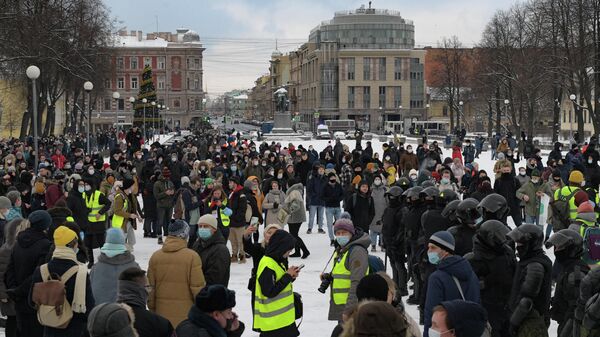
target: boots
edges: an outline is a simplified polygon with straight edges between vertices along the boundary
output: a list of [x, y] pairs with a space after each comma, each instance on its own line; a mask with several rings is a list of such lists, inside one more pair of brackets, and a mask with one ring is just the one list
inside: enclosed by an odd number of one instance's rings
[[302, 253], [301, 259], [306, 259], [310, 254], [310, 253], [307, 247], [304, 242], [301, 238], [299, 238], [298, 243], [300, 249], [300, 250], [298, 250], [297, 249], [298, 253], [301, 249]]
[[246, 262], [246, 258], [245, 254], [240, 254], [240, 255], [238, 263], [241, 264], [245, 264]]
[[233, 254], [231, 257], [231, 263], [237, 263], [238, 259], [237, 255]]

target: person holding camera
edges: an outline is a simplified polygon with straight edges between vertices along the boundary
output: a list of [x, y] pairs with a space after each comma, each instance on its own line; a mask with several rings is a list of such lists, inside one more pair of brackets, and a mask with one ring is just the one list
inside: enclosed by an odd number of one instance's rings
[[342, 322], [342, 315], [344, 311], [357, 302], [356, 289], [360, 281], [368, 272], [368, 254], [367, 249], [371, 242], [368, 234], [364, 233], [360, 228], [355, 228], [347, 213], [343, 213], [341, 218], [335, 222], [334, 227], [336, 243], [336, 249], [333, 256], [333, 267], [331, 273], [327, 273], [321, 274], [322, 283], [318, 290], [323, 294], [331, 285], [331, 293], [328, 319]]
[[295, 298], [292, 285], [299, 275], [302, 266], [288, 266], [287, 260], [295, 245], [295, 239], [287, 232], [283, 230], [277, 230], [271, 237], [266, 248], [265, 254], [258, 265], [255, 289], [253, 330], [259, 332], [261, 337], [295, 337], [300, 335], [295, 322], [297, 313], [295, 303]]

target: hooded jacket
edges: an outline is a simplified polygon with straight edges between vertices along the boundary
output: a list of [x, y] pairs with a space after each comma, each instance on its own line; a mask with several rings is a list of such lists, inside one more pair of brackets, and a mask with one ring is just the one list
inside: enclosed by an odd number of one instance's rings
[[287, 222], [290, 223], [302, 223], [306, 221], [306, 209], [303, 196], [304, 192], [304, 188], [301, 182], [293, 185], [287, 190], [286, 195], [284, 202], [284, 209], [288, 212], [289, 216]]
[[424, 336], [428, 337], [428, 330], [431, 325], [431, 321], [434, 307], [445, 301], [459, 299], [463, 299], [457, 285], [454, 280], [455, 277], [460, 283], [465, 300], [480, 303], [480, 290], [479, 281], [468, 262], [461, 256], [452, 255], [443, 259], [439, 264], [436, 271], [431, 274], [428, 281], [424, 314]]
[[169, 208], [173, 207], [173, 195], [167, 195], [166, 192], [167, 190], [171, 190], [175, 191], [175, 185], [168, 179], [161, 175], [158, 180], [154, 183], [153, 190], [153, 194], [156, 200], [157, 206], [159, 208], [165, 208], [169, 209]]
[[369, 229], [377, 232], [381, 232], [383, 223], [381, 222], [384, 211], [387, 208], [388, 204], [387, 198], [385, 196], [388, 190], [385, 186], [382, 179], [382, 183], [378, 186], [373, 184], [371, 188], [371, 196], [373, 200], [374, 208], [374, 216], [371, 222]]
[[134, 257], [128, 250], [122, 254], [117, 255], [113, 257], [109, 257], [103, 253], [100, 254], [97, 261], [92, 268], [90, 274], [90, 280], [93, 294], [97, 304], [109, 302], [115, 302], [117, 299], [117, 283], [120, 273], [129, 268], [135, 267], [140, 268]]
[[307, 186], [306, 188], [307, 192], [307, 196], [309, 200], [310, 206], [325, 206], [325, 203], [322, 198], [324, 188], [328, 181], [325, 174], [321, 175], [318, 174], [317, 165], [317, 161], [313, 166], [313, 170], [311, 178], [307, 182]]

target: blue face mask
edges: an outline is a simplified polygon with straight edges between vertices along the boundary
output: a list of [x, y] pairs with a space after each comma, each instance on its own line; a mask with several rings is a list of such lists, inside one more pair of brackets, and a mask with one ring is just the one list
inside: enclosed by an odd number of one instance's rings
[[483, 217], [478, 217], [480, 218], [475, 219], [475, 224], [478, 225], [482, 223], [483, 221]]
[[441, 184], [448, 184], [450, 183], [450, 179], [443, 178], [442, 180], [441, 178]]
[[81, 186], [78, 187], [78, 192], [80, 193], [84, 193], [85, 189], [85, 187]]
[[199, 238], [205, 240], [209, 239], [212, 235], [211, 229], [207, 228], [198, 228], [197, 233]]
[[336, 240], [340, 246], [344, 246], [347, 245], [350, 240], [350, 238], [346, 236], [335, 236]]
[[432, 252], [428, 252], [428, 259], [431, 264], [436, 265], [440, 263], [440, 258], [438, 253]]

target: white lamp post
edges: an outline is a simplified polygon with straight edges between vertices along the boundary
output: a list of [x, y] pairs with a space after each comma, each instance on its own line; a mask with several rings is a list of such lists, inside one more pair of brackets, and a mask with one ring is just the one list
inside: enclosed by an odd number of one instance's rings
[[34, 171], [37, 176], [38, 170], [39, 157], [38, 148], [38, 116], [37, 101], [36, 80], [40, 75], [40, 70], [37, 66], [31, 65], [26, 70], [26, 74], [28, 78], [32, 81], [32, 105], [31, 109], [32, 113], [33, 125], [34, 150], [35, 152]]
[[116, 92], [113, 92], [112, 96], [115, 102], [115, 113], [116, 121], [116, 125], [117, 143], [118, 141], [119, 128], [118, 113], [118, 101], [120, 98], [120, 93], [115, 91]]
[[91, 118], [92, 109], [91, 106], [91, 92], [93, 89], [93, 83], [89, 81], [86, 81], [83, 86], [85, 91], [87, 94], [88, 101], [87, 128], [87, 133], [86, 131], [87, 137], [86, 143], [87, 145], [87, 152], [86, 154], [90, 155], [90, 145], [91, 141], [90, 140]]

